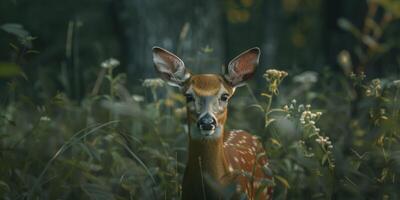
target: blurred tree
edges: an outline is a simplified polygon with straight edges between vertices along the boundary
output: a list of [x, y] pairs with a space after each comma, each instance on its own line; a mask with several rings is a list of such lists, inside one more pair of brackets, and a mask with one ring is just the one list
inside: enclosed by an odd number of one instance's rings
[[97, 68], [104, 59], [113, 56], [118, 56], [117, 44], [113, 36], [113, 31], [110, 25], [108, 7], [108, 0], [68, 1], [62, 3], [55, 1], [48, 0], [30, 1], [25, 0], [15, 1], [0, 1], [0, 9], [4, 15], [4, 23], [15, 23], [20, 24], [33, 36], [32, 46], [27, 50], [36, 50], [38, 53], [30, 54], [25, 54], [19, 57], [19, 61], [16, 60], [16, 55], [13, 50], [9, 45], [9, 42], [19, 47], [18, 43], [8, 37], [0, 37], [0, 51], [5, 53], [1, 55], [1, 61], [21, 62], [22, 70], [26, 72], [28, 79], [20, 84], [24, 84], [21, 88], [36, 98], [48, 98], [53, 95], [59, 90], [64, 91], [72, 98], [79, 99], [89, 91], [93, 86], [92, 84], [96, 77]]
[[122, 64], [125, 65], [131, 82], [136, 83], [142, 79], [151, 76], [155, 73], [153, 67], [151, 50], [152, 46], [159, 46], [178, 54], [183, 59], [190, 69], [197, 72], [207, 72], [219, 70], [219, 61], [224, 57], [221, 21], [221, 6], [217, 1], [207, 0], [203, 1], [197, 0], [181, 0], [172, 2], [168, 1], [157, 0], [153, 1], [125, 0], [119, 1], [113, 0], [114, 15], [116, 20], [116, 25], [120, 38], [122, 57]]
[[324, 1], [316, 0], [283, 0], [281, 1], [266, 1], [264, 8], [266, 14], [264, 24], [264, 46], [267, 53], [265, 58], [268, 65], [278, 65], [286, 68], [290, 67], [311, 68], [316, 69], [322, 65], [326, 64], [325, 57], [323, 51], [324, 47], [324, 43], [322, 42], [324, 29], [322, 16]]

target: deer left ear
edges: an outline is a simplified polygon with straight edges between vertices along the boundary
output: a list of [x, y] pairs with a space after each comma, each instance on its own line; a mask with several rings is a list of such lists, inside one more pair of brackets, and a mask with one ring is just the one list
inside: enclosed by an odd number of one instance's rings
[[260, 50], [258, 47], [254, 47], [242, 53], [230, 61], [226, 69], [225, 70], [224, 77], [228, 83], [229, 83], [234, 87], [238, 87], [244, 85], [245, 81], [251, 78], [255, 71], [255, 69], [259, 62], [260, 54]]
[[191, 75], [186, 68], [184, 62], [178, 57], [172, 53], [162, 48], [158, 47], [153, 47], [153, 60], [156, 70], [164, 81], [173, 86], [180, 87], [182, 87], [185, 81], [189, 79]]

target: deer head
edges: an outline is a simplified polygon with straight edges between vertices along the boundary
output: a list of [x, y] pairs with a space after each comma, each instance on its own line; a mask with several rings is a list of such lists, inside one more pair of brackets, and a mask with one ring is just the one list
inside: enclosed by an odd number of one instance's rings
[[178, 87], [186, 98], [189, 123], [190, 127], [190, 139], [216, 139], [221, 137], [223, 133], [223, 129], [227, 116], [227, 110], [228, 102], [237, 87], [244, 85], [244, 82], [252, 76], [259, 61], [260, 53], [259, 48], [252, 48], [242, 53], [229, 62], [222, 75], [212, 74], [202, 74], [194, 75], [189, 72], [182, 60], [172, 53], [159, 47], [153, 47], [153, 60], [157, 71], [160, 75], [162, 79], [172, 86]]

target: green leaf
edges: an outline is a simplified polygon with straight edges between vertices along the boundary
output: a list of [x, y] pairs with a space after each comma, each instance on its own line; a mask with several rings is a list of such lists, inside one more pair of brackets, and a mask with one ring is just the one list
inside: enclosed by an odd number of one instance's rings
[[12, 34], [18, 37], [19, 38], [28, 38], [26, 37], [30, 36], [29, 32], [24, 29], [22, 25], [13, 23], [6, 23], [8, 24], [3, 24], [0, 28], [1, 29], [8, 33]]
[[5, 192], [9, 192], [10, 190], [10, 188], [6, 182], [2, 181], [0, 181], [0, 192], [3, 192], [1, 193]]
[[346, 19], [342, 18], [341, 17], [338, 21], [338, 26], [344, 30], [349, 32], [353, 34], [355, 37], [359, 38], [361, 35], [360, 31], [358, 30], [356, 26], [354, 26], [351, 22]]
[[272, 144], [277, 145], [279, 147], [283, 146], [281, 144], [281, 143], [277, 140], [273, 138], [269, 139], [271, 140]]
[[247, 107], [252, 107], [257, 108], [261, 111], [264, 112], [264, 110], [262, 106], [258, 104], [252, 104]]
[[275, 178], [280, 182], [281, 182], [284, 187], [288, 189], [290, 188], [290, 186], [287, 180], [284, 178], [280, 176], [276, 175]]
[[265, 122], [265, 127], [267, 127], [273, 122], [277, 120], [274, 119], [266, 119]]
[[17, 65], [13, 63], [0, 63], [0, 78], [8, 77], [12, 77], [22, 75], [23, 73], [20, 67], [20, 66]]
[[321, 165], [324, 165], [328, 159], [328, 154], [324, 154], [321, 161]]
[[89, 199], [102, 200], [110, 200], [115, 199], [112, 193], [110, 188], [103, 185], [86, 183], [81, 185], [82, 190], [91, 198]]

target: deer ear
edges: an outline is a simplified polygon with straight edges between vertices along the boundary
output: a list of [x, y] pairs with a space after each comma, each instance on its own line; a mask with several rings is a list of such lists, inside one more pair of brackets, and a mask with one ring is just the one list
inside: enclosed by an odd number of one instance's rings
[[169, 84], [173, 86], [182, 87], [184, 82], [189, 79], [191, 75], [187, 70], [182, 60], [172, 53], [162, 48], [158, 47], [153, 47], [153, 61], [157, 72], [160, 74], [161, 78]]
[[260, 56], [260, 50], [258, 47], [254, 47], [242, 53], [230, 61], [228, 65], [225, 70], [224, 77], [228, 83], [229, 83], [234, 87], [238, 87], [244, 85], [244, 82], [250, 78], [251, 78], [255, 71], [255, 67], [258, 65]]

